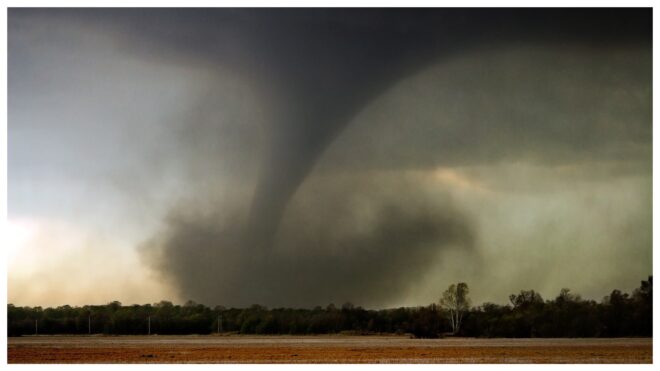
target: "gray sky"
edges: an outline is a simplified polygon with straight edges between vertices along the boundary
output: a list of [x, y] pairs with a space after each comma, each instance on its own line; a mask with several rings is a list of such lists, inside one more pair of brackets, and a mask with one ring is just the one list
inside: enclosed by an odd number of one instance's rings
[[254, 11], [14, 10], [9, 11], [8, 194], [10, 231], [9, 302], [21, 305], [91, 304], [117, 300], [134, 303], [192, 299], [210, 305], [314, 306], [348, 301], [369, 307], [429, 304], [452, 282], [467, 281], [474, 303], [507, 301], [509, 293], [533, 288], [549, 300], [565, 286], [587, 298], [600, 299], [614, 289], [631, 290], [652, 273], [652, 197], [651, 48], [648, 12], [545, 14], [543, 10], [529, 13], [447, 12]]

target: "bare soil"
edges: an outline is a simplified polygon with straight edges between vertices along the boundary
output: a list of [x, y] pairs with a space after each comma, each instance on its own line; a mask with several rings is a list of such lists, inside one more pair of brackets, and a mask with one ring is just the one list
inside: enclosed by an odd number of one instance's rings
[[15, 363], [652, 363], [652, 339], [627, 338], [623, 339], [486, 339], [454, 338], [429, 340], [423, 339], [411, 339], [400, 336], [353, 336], [330, 335], [324, 336], [32, 336], [8, 339], [8, 363]]

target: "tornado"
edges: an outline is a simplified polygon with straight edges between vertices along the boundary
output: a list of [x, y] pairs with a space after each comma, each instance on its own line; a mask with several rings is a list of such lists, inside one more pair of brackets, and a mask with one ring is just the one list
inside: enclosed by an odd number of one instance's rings
[[[249, 221], [246, 228], [246, 247], [261, 252], [269, 250], [288, 202], [332, 141], [348, 124], [352, 118], [375, 97], [400, 80], [453, 55], [481, 46], [492, 47], [530, 43], [589, 45], [593, 47], [611, 47], [631, 41], [648, 43], [648, 13], [630, 10], [620, 13], [605, 9], [584, 11], [559, 9], [555, 10], [472, 10], [458, 9], [340, 10], [254, 11], [254, 22], [263, 25], [264, 32], [253, 39], [255, 49], [265, 53], [254, 58], [270, 61], [259, 79], [273, 88], [269, 93], [278, 98], [273, 130], [251, 206]], [[273, 82], [271, 76], [278, 76]]]
[[[487, 136], [500, 135], [500, 127], [478, 126], [483, 131], [475, 133], [446, 126], [416, 134], [424, 151], [380, 144], [377, 128], [373, 130], [374, 146], [368, 134], [352, 145], [378, 151], [382, 159], [375, 167], [390, 168], [389, 158], [403, 159], [396, 173], [377, 172], [319, 174], [315, 171], [342, 135], [351, 135], [350, 125], [359, 125], [360, 114], [391, 88], [430, 67], [438, 67], [469, 53], [520, 48], [560, 47], [564, 50], [607, 51], [624, 48], [650, 50], [652, 13], [645, 9], [219, 9], [12, 9], [12, 32], [19, 32], [23, 23], [53, 22], [93, 30], [107, 38], [112, 47], [133, 59], [207, 73], [210, 78], [201, 102], [191, 102], [191, 116], [162, 118], [164, 127], [174, 122], [195, 133], [173, 147], [185, 147], [184, 166], [204, 168], [181, 177], [189, 185], [208, 183], [210, 188], [196, 188], [171, 202], [165, 215], [153, 215], [163, 224], [140, 246], [145, 262], [184, 297], [208, 304], [308, 306], [346, 302], [375, 306], [387, 304], [416, 286], [445, 250], [473, 253], [480, 237], [472, 217], [445, 192], [425, 188], [423, 170], [457, 163], [451, 154], [479, 153], [489, 160], [495, 147]], [[233, 75], [257, 97], [248, 111], [263, 111], [263, 122], [258, 131], [262, 141], [231, 142], [252, 129], [247, 122], [222, 123], [233, 111], [213, 93], [229, 90], [222, 77]], [[530, 124], [504, 127], [508, 135], [541, 144], [547, 135]], [[237, 171], [224, 173], [213, 167], [225, 159], [235, 160], [234, 168], [254, 168], [254, 178]], [[486, 265], [472, 254], [465, 270], [483, 270]], [[357, 168], [369, 159], [348, 152], [345, 157]], [[404, 121], [397, 127], [403, 136], [414, 129]], [[241, 178], [225, 188], [215, 187], [216, 183]], [[480, 106], [460, 114], [478, 116]], [[499, 95], [492, 87], [483, 87], [484, 94]], [[461, 93], [462, 85], [441, 87]], [[240, 187], [239, 197], [224, 196]], [[549, 63], [542, 68], [558, 68]]]

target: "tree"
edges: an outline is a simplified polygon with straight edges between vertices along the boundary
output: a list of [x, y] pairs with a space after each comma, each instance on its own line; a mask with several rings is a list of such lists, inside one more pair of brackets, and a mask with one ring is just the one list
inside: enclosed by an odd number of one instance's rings
[[[509, 296], [510, 301], [515, 309], [526, 309], [535, 305], [539, 304], [543, 304], [543, 300], [540, 294], [537, 293], [533, 290], [521, 290], [520, 294], [517, 295], [513, 294]], [[568, 294], [568, 290], [567, 292], [564, 294]]]
[[652, 318], [653, 314], [652, 303], [653, 302], [652, 295], [652, 277], [650, 276], [647, 281], [641, 281], [641, 286], [637, 289], [635, 289], [632, 296], [634, 309], [633, 318], [633, 325], [636, 327], [635, 334], [642, 334], [645, 336], [652, 336]]
[[577, 302], [581, 301], [581, 299], [580, 295], [574, 294], [570, 292], [570, 289], [566, 288], [562, 288], [559, 295], [557, 296], [555, 300], [556, 304], [560, 306], [564, 306], [568, 304]]
[[440, 299], [440, 305], [447, 310], [452, 329], [452, 334], [458, 333], [463, 318], [463, 314], [470, 308], [470, 301], [468, 297], [469, 289], [466, 283], [461, 282], [457, 284], [451, 284], [446, 291], [445, 291]]

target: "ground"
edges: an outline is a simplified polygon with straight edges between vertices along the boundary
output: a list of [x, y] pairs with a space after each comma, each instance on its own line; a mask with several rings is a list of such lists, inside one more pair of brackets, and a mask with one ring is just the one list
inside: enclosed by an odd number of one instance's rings
[[462, 338], [430, 339], [412, 339], [402, 336], [346, 336], [340, 335], [308, 336], [154, 336], [29, 336], [8, 339], [8, 363], [15, 363], [652, 363], [652, 338], [597, 339], [484, 339]]

